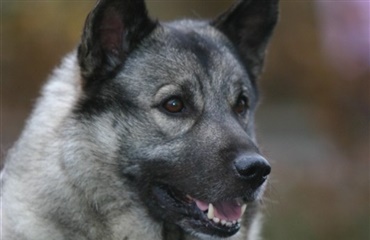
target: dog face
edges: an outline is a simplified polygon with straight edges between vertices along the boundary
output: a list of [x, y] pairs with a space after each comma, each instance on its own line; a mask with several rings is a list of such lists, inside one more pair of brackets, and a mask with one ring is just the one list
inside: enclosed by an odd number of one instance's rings
[[[132, 187], [138, 190], [138, 194], [154, 219], [174, 223], [189, 233], [226, 237], [233, 235], [239, 230], [241, 219], [247, 205], [253, 206], [260, 197], [270, 170], [268, 162], [261, 156], [256, 143], [253, 124], [254, 114], [258, 99], [256, 81], [261, 71], [266, 45], [277, 19], [277, 0], [261, 1], [241, 1], [213, 22], [203, 22], [187, 20], [164, 24], [152, 21], [147, 15], [144, 2], [137, 0], [101, 0], [87, 19], [78, 55], [83, 81], [83, 94], [75, 111], [75, 115], [88, 121], [93, 121], [97, 129], [104, 129], [102, 118], [109, 112], [115, 133], [116, 157], [110, 160], [119, 166], [119, 177], [129, 181]], [[247, 207], [247, 217], [253, 214], [255, 208]]]

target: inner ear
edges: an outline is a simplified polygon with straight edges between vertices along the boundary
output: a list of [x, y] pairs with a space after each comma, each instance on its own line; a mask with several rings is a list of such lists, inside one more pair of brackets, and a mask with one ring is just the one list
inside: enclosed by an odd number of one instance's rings
[[128, 51], [128, 47], [126, 41], [123, 41], [124, 31], [124, 25], [122, 21], [121, 16], [114, 9], [110, 8], [104, 12], [103, 20], [99, 29], [98, 29], [100, 37], [101, 44], [103, 49], [108, 53], [115, 55], [118, 57], [122, 57], [122, 53]]

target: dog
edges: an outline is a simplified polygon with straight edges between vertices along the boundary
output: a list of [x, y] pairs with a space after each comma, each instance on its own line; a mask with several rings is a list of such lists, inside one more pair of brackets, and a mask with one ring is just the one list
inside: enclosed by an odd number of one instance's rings
[[262, 71], [266, 48], [278, 19], [278, 0], [240, 0], [214, 20], [180, 20], [164, 24], [153, 20], [148, 15], [144, 0], [100, 0], [87, 17], [80, 43], [74, 51], [65, 57], [60, 67], [56, 69], [46, 84], [20, 138], [9, 152], [2, 173], [2, 235], [4, 240], [164, 240], [259, 239], [260, 217], [259, 207], [271, 168], [268, 162], [262, 155], [257, 144], [254, 128], [254, 115], [258, 101], [258, 79]]

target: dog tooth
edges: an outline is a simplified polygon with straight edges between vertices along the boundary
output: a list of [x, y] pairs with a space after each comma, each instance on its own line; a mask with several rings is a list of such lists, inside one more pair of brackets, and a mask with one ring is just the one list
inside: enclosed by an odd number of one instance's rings
[[241, 215], [243, 215], [244, 214], [247, 207], [247, 204], [243, 204], [241, 208]]
[[221, 220], [221, 224], [224, 225], [226, 224], [226, 220]]
[[244, 202], [242, 198], [237, 198], [236, 201], [239, 206], [243, 205]]
[[212, 219], [215, 223], [219, 223], [220, 221], [220, 219], [215, 217]]
[[241, 223], [242, 219], [241, 218], [236, 221], [239, 223]]
[[237, 222], [236, 220], [233, 220], [232, 223], [233, 224], [235, 225]]
[[232, 223], [230, 222], [226, 222], [226, 226], [229, 227], [233, 226], [232, 225]]
[[214, 208], [212, 204], [213, 203], [209, 203], [208, 211], [207, 216], [209, 219], [213, 219], [214, 217]]

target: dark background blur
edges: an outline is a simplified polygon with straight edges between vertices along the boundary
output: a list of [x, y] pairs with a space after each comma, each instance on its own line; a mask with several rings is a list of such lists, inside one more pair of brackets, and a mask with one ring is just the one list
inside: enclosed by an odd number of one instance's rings
[[[265, 72], [260, 82], [263, 98], [257, 117], [257, 129], [263, 150], [273, 164], [273, 171], [265, 202], [266, 207], [264, 237], [273, 240], [370, 240], [369, 162], [370, 76], [370, 51], [369, 42], [370, 32], [369, 1], [307, 1], [303, 0], [289, 1], [281, 0], [281, 19], [270, 47]], [[18, 137], [38, 95], [40, 87], [63, 56], [74, 48], [78, 42], [85, 17], [96, 2], [67, 0], [47, 1], [14, 1], [1, 2], [2, 23], [1, 80], [1, 163], [7, 151]], [[226, 9], [233, 1], [147, 0], [151, 16], [165, 21], [177, 18], [191, 17], [196, 18], [211, 18]]]

